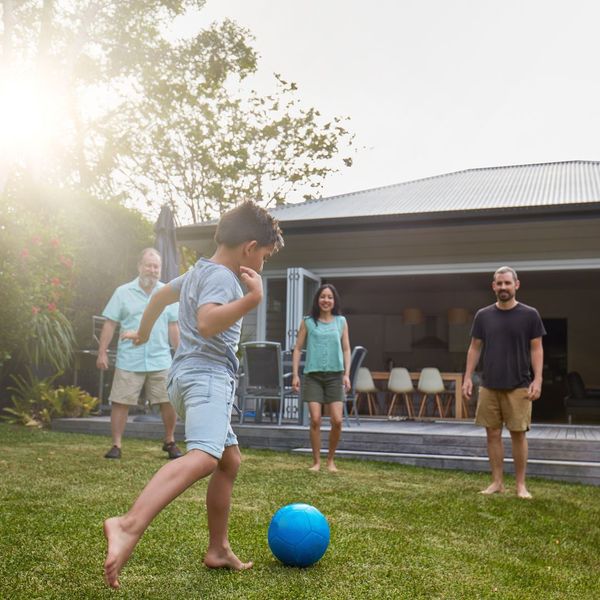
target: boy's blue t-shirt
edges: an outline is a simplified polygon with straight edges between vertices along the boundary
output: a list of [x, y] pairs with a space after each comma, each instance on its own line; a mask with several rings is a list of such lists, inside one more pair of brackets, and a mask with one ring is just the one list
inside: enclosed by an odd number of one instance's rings
[[205, 338], [200, 334], [197, 324], [197, 310], [204, 304], [227, 304], [244, 296], [238, 277], [228, 268], [202, 257], [190, 271], [170, 282], [171, 286], [180, 292], [179, 313], [180, 342], [174, 357], [169, 374], [169, 382], [181, 369], [193, 367], [218, 368], [236, 374], [239, 364], [236, 354], [240, 338], [242, 319], [240, 319], [229, 328], [209, 338]]

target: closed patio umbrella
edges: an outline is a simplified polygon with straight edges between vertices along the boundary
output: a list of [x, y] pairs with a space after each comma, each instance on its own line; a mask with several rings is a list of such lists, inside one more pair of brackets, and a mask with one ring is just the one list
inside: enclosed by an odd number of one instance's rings
[[160, 253], [162, 258], [161, 281], [167, 283], [179, 275], [179, 258], [175, 235], [175, 223], [173, 213], [171, 209], [168, 205], [163, 205], [156, 223], [154, 227], [155, 235], [155, 247]]

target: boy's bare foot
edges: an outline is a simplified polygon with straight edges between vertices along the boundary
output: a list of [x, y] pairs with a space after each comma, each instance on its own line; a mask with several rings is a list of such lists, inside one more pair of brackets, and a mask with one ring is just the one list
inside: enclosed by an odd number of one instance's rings
[[491, 495], [497, 493], [504, 493], [505, 489], [504, 485], [495, 483], [493, 483], [485, 489], [480, 491], [479, 493], [483, 495]]
[[228, 568], [234, 570], [244, 570], [252, 568], [254, 562], [242, 562], [233, 552], [230, 548], [220, 550], [208, 550], [204, 558], [204, 563], [207, 568]]
[[532, 499], [532, 496], [525, 487], [521, 487], [523, 488], [517, 488], [517, 490], [516, 494], [518, 498], [523, 499]]
[[106, 520], [103, 527], [108, 546], [106, 558], [104, 565], [104, 577], [106, 584], [113, 588], [120, 588], [118, 578], [121, 570], [133, 551], [138, 540], [139, 536], [127, 532], [123, 529], [122, 524], [121, 517], [114, 517]]
[[337, 467], [336, 466], [333, 461], [327, 463], [327, 468], [329, 472], [333, 473], [337, 473], [338, 471]]
[[320, 469], [320, 464], [315, 464], [308, 469], [308, 470], [314, 472], [318, 472]]

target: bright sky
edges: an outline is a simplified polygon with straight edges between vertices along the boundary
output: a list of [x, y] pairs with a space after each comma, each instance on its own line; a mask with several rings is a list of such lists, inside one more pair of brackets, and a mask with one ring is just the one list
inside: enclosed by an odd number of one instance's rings
[[205, 10], [179, 27], [184, 31], [228, 16], [252, 31], [260, 57], [258, 89], [273, 90], [267, 83], [273, 71], [298, 84], [304, 104], [317, 107], [328, 116], [351, 116], [350, 128], [356, 133], [359, 150], [353, 167], [331, 177], [325, 185], [324, 197], [469, 168], [548, 161], [600, 159], [600, 79], [597, 62], [600, 55], [600, 3], [593, 0], [299, 0], [208, 0]]

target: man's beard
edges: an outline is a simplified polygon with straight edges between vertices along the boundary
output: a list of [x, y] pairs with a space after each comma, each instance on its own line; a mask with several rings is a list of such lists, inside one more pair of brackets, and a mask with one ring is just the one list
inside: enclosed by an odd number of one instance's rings
[[498, 300], [502, 302], [506, 302], [511, 300], [515, 296], [509, 292], [506, 291], [496, 292], [497, 298]]
[[158, 281], [158, 277], [140, 275], [139, 278], [140, 283], [142, 287], [154, 287]]

